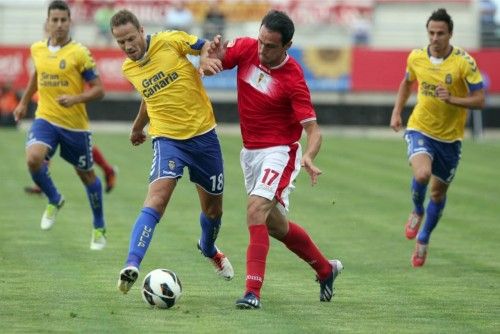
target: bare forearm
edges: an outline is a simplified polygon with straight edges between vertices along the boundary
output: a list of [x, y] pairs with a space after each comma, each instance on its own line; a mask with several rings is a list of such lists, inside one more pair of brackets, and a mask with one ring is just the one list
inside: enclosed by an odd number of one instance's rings
[[33, 96], [37, 90], [37, 74], [35, 71], [30, 77], [27, 88], [26, 89], [21, 98], [20, 103], [21, 104], [25, 106], [27, 106], [30, 102]]
[[407, 81], [406, 80], [406, 79], [401, 82], [398, 92], [393, 110], [393, 115], [398, 116], [400, 116], [408, 99], [409, 99], [411, 92], [411, 87], [412, 83]]
[[94, 85], [89, 88], [82, 93], [76, 96], [77, 103], [84, 103], [96, 100], [102, 99], [104, 96], [104, 91], [102, 85]]
[[485, 96], [484, 89], [481, 89], [473, 91], [467, 96], [463, 97], [453, 96], [446, 86], [442, 85], [438, 85], [436, 89], [436, 97], [442, 101], [449, 104], [460, 107], [464, 108], [475, 109], [483, 109], [485, 101]]
[[200, 52], [200, 56], [202, 60], [203, 59], [207, 57], [209, 57], [209, 50], [211, 49], [211, 45], [212, 41], [210, 41], [206, 40]]
[[480, 109], [484, 108], [485, 99], [484, 98], [484, 94], [480, 95], [479, 94], [477, 95], [473, 95], [465, 97], [462, 97], [450, 96], [448, 103], [453, 105], [470, 109]]
[[221, 43], [221, 35], [215, 36], [213, 41], [206, 41], [202, 48], [200, 56], [200, 68], [199, 70], [201, 75], [211, 76], [220, 72], [223, 70], [222, 61], [224, 54], [221, 50], [226, 46]]
[[132, 126], [132, 131], [142, 131], [149, 121], [149, 118], [147, 114], [147, 110], [145, 102], [142, 99], [141, 104], [138, 113], [136, 117]]
[[322, 142], [322, 136], [318, 125], [316, 123], [308, 126], [305, 126], [307, 137], [306, 150], [305, 148], [304, 156], [308, 156], [312, 160], [314, 160], [320, 150]]
[[311, 181], [311, 185], [315, 185], [318, 181], [318, 177], [323, 173], [314, 163], [314, 159], [318, 153], [321, 146], [322, 138], [319, 127], [316, 121], [310, 121], [302, 124], [306, 132], [307, 136], [307, 146], [305, 152], [302, 157], [301, 162], [301, 166], [306, 170], [310, 177]]

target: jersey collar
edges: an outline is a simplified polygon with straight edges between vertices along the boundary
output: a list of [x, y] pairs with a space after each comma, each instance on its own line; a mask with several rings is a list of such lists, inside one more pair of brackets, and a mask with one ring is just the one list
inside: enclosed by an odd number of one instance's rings
[[147, 35], [146, 38], [146, 47], [144, 53], [144, 54], [141, 59], [137, 60], [140, 66], [145, 66], [149, 61], [150, 60], [148, 54], [149, 49], [150, 45], [151, 35]]
[[151, 35], [147, 35], [146, 38], [146, 48], [145, 52], [147, 53], [149, 49], [150, 45], [151, 37]]
[[[452, 53], [454, 49], [455, 48], [451, 45], [450, 44], [451, 48], [449, 52], [443, 59], [444, 60], [446, 60]], [[431, 57], [430, 48], [430, 44], [427, 48], [427, 53], [429, 58]]]
[[289, 58], [289, 56], [287, 52], [286, 56], [282, 62], [283, 63], [281, 63], [276, 66], [269, 68], [272, 70], [274, 70], [280, 68], [285, 65]]
[[273, 67], [268, 67], [264, 65], [259, 63], [259, 67], [266, 70], [268, 72], [272, 70], [274, 70], [278, 69], [282, 67], [286, 64], [290, 57], [287, 52], [286, 56], [283, 61], [279, 64]]
[[[71, 42], [72, 40], [72, 38], [70, 37], [67, 42], [60, 46], [61, 48], [65, 46]], [[50, 45], [50, 41], [51, 39], [50, 36], [47, 40], [47, 47], [51, 46]]]

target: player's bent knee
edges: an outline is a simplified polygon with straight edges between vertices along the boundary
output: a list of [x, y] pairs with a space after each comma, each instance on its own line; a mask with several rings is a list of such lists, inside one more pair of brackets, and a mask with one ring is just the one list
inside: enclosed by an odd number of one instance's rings
[[76, 169], [77, 173], [81, 180], [85, 185], [89, 185], [93, 184], [96, 180], [96, 176], [93, 170], [87, 171], [83, 171]]
[[40, 156], [31, 154], [27, 156], [27, 161], [26, 159], [27, 165], [30, 171], [35, 172], [33, 171], [38, 171], [42, 166], [44, 162], [45, 161], [43, 156]]
[[433, 202], [438, 203], [439, 203], [443, 202], [446, 198], [446, 190], [445, 192], [441, 191], [432, 190], [430, 194], [430, 198]]
[[209, 208], [203, 212], [206, 217], [211, 220], [216, 220], [221, 218], [223, 213], [221, 209], [219, 208], [215, 208], [211, 209]]
[[416, 171], [414, 176], [416, 181], [421, 184], [426, 184], [429, 182], [431, 175], [431, 171], [426, 169], [423, 169]]
[[262, 224], [266, 224], [267, 217], [266, 212], [258, 209], [257, 210], [253, 210], [249, 209], [247, 212], [247, 221], [249, 226], [254, 224], [257, 225]]
[[283, 241], [288, 232], [288, 230], [284, 227], [276, 228], [275, 226], [271, 226], [267, 225], [268, 229], [268, 234], [272, 237], [280, 241]]

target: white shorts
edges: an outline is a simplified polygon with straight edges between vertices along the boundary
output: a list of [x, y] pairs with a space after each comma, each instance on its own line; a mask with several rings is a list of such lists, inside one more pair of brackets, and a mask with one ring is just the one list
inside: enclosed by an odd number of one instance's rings
[[276, 197], [280, 211], [284, 214], [288, 211], [289, 203], [289, 194], [295, 187], [293, 183], [299, 173], [302, 154], [300, 145], [298, 142], [288, 146], [278, 146], [262, 149], [249, 149], [243, 148], [240, 154], [240, 161], [244, 176], [246, 190], [248, 195], [256, 195], [272, 201]]

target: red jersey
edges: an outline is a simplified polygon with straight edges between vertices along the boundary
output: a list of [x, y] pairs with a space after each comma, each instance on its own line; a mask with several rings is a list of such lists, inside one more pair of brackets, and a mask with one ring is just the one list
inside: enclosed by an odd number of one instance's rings
[[316, 120], [316, 115], [311, 102], [310, 93], [305, 81], [302, 69], [296, 60], [287, 55], [282, 64], [272, 68], [268, 68], [260, 64], [258, 53], [258, 40], [251, 38], [239, 38], [229, 43], [223, 61], [223, 69], [230, 69], [238, 65], [237, 74], [238, 108], [244, 148], [251, 149], [264, 148], [281, 145], [289, 145], [299, 140], [303, 130], [301, 122]]

